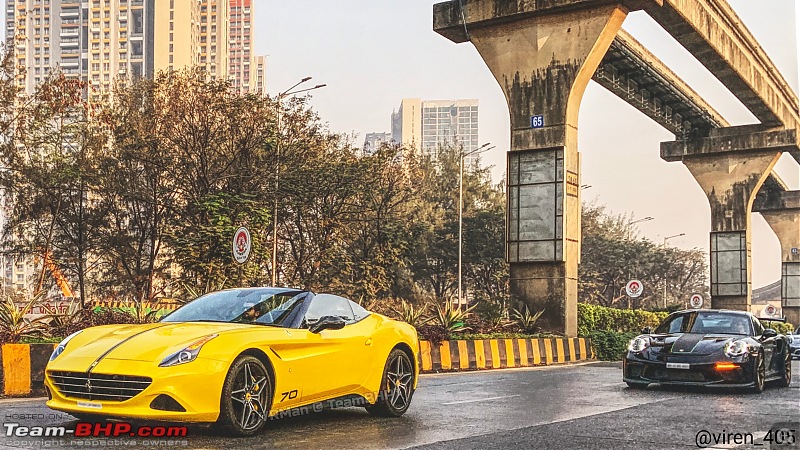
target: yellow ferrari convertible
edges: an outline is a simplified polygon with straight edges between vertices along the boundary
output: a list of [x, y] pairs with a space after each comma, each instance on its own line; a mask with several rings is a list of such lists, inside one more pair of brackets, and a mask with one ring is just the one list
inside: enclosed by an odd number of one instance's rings
[[299, 414], [341, 404], [363, 406], [373, 415], [400, 416], [409, 408], [418, 378], [418, 344], [416, 331], [412, 326], [366, 310], [356, 303], [338, 296], [283, 288], [247, 288], [213, 292], [193, 300], [156, 323], [136, 325], [112, 325], [89, 328], [69, 336], [55, 348], [44, 373], [50, 408], [88, 419], [99, 417], [215, 423], [234, 434], [251, 435], [261, 430], [269, 417]]

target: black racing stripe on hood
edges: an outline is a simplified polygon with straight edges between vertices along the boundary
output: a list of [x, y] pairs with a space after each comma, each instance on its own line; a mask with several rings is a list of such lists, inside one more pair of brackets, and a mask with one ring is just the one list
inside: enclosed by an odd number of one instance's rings
[[87, 373], [91, 373], [91, 372], [99, 363], [103, 358], [107, 356], [110, 352], [132, 339], [142, 334], [171, 324], [172, 323], [165, 323], [160, 326], [155, 327], [147, 329], [135, 334], [130, 336], [114, 345], [104, 352], [91, 364], [87, 370]]
[[672, 349], [672, 353], [691, 353], [699, 342], [703, 340], [704, 336], [703, 334], [695, 334], [685, 333], [673, 343]]

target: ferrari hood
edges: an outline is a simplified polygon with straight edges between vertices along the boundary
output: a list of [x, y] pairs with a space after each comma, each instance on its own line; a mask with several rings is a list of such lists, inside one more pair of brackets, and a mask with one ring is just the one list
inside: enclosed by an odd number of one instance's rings
[[61, 356], [53, 362], [57, 363], [63, 360], [79, 361], [83, 364], [89, 360], [89, 364], [100, 359], [105, 359], [159, 362], [169, 355], [208, 335], [224, 333], [233, 330], [240, 330], [247, 325], [220, 323], [179, 323], [175, 322], [132, 325], [115, 325], [90, 328], [83, 331], [70, 341]]
[[682, 354], [699, 355], [708, 355], [723, 349], [726, 342], [737, 338], [731, 335], [712, 335], [688, 333], [683, 334], [653, 335], [650, 336], [650, 347], [652, 352], [657, 353]]

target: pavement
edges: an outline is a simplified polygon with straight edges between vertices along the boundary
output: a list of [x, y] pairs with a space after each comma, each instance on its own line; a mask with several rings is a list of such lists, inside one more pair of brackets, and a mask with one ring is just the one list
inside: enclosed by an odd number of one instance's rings
[[[408, 412], [402, 418], [373, 418], [360, 408], [344, 408], [270, 421], [266, 431], [252, 438], [236, 438], [218, 435], [209, 427], [190, 427], [187, 438], [163, 439], [158, 443], [142, 439], [119, 440], [113, 444], [120, 446], [196, 449], [384, 449], [407, 448], [440, 449], [538, 448], [551, 449], [677, 449], [700, 448], [697, 444], [710, 448], [800, 448], [800, 362], [794, 362], [794, 378], [791, 388], [768, 388], [760, 395], [720, 389], [671, 388], [653, 385], [646, 390], [631, 390], [622, 382], [621, 363], [598, 363], [445, 374], [423, 375]], [[47, 409], [43, 399], [0, 399], [0, 415], [4, 423], [15, 422], [25, 425], [74, 427], [76, 422], [71, 416]], [[0, 449], [83, 448], [106, 448], [112, 446], [97, 439], [69, 438], [7, 437], [4, 426], [0, 431]]]

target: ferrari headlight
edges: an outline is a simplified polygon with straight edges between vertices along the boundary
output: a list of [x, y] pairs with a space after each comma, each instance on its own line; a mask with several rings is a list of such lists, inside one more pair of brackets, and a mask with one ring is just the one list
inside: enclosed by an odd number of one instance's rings
[[80, 330], [70, 335], [63, 340], [58, 345], [54, 350], [49, 359], [49, 361], [52, 361], [58, 357], [64, 350], [69, 341], [81, 332], [83, 330]]
[[197, 358], [199, 352], [203, 345], [219, 335], [217, 334], [213, 334], [198, 340], [186, 347], [166, 357], [159, 365], [159, 367], [168, 367], [186, 363], [193, 361]]
[[644, 337], [639, 336], [635, 338], [631, 341], [629, 345], [628, 350], [636, 353], [644, 351], [645, 349], [649, 347], [649, 339]]
[[741, 356], [748, 352], [749, 348], [748, 344], [744, 341], [740, 340], [730, 341], [725, 345], [725, 354], [730, 357], [736, 357]]

